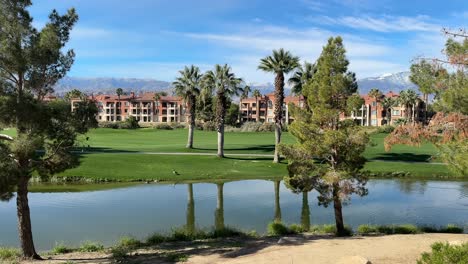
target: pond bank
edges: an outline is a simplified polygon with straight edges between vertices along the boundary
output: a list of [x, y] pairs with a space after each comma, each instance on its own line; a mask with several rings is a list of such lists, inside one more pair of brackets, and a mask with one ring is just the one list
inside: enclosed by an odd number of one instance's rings
[[[443, 241], [455, 243], [468, 242], [468, 234], [418, 234], [416, 235], [398, 235], [367, 237], [356, 236], [345, 238], [311, 235], [283, 237], [279, 243], [278, 238], [243, 239], [224, 239], [213, 241], [182, 242], [163, 244], [134, 251], [125, 261], [125, 263], [175, 263], [179, 261], [196, 264], [221, 263], [235, 264], [239, 263], [296, 263], [319, 263], [323, 264], [339, 262], [353, 256], [361, 256], [369, 260], [373, 263], [415, 263], [422, 253], [430, 250], [430, 245], [436, 242]], [[74, 263], [110, 263], [114, 261], [110, 253], [71, 253], [67, 254], [54, 256], [42, 263], [63, 263], [67, 261]], [[26, 264], [40, 262], [20, 262]]]

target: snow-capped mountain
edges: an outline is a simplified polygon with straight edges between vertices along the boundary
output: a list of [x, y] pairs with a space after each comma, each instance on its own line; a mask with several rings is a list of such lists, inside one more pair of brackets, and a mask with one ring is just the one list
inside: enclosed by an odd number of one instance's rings
[[[122, 88], [127, 92], [133, 91], [137, 93], [142, 92], [165, 91], [171, 93], [172, 91], [170, 82], [155, 80], [157, 79], [118, 78], [90, 78], [64, 77], [55, 87], [55, 91], [57, 95], [61, 95], [73, 89], [78, 89], [86, 93], [109, 93], [113, 94], [117, 88]], [[358, 80], [359, 94], [367, 94], [371, 88], [377, 88], [384, 93], [391, 91], [396, 92], [407, 89], [413, 89], [417, 90], [417, 88], [409, 79], [410, 72], [401, 72], [390, 74], [384, 74], [378, 77], [371, 77]], [[258, 89], [263, 95], [274, 91], [274, 83], [268, 83], [262, 84], [260, 83], [251, 83], [251, 90]], [[286, 94], [290, 94], [290, 88], [287, 84], [285, 91]]]
[[381, 92], [385, 93], [390, 91], [397, 92], [408, 89], [412, 89], [417, 90], [417, 86], [411, 82], [409, 78], [411, 72], [397, 72], [399, 73], [388, 74], [384, 74], [378, 77], [371, 77], [358, 80], [359, 94], [366, 94], [373, 88], [378, 88]]

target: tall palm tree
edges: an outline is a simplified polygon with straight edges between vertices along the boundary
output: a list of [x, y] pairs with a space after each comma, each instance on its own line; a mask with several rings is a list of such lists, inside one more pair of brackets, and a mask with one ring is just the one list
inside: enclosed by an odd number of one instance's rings
[[173, 83], [175, 89], [175, 93], [179, 96], [183, 98], [187, 105], [187, 110], [189, 114], [188, 121], [189, 124], [188, 139], [186, 147], [189, 148], [193, 148], [193, 137], [195, 126], [195, 116], [197, 96], [200, 94], [200, 90], [202, 79], [202, 75], [198, 67], [192, 65], [189, 67], [185, 66], [184, 70], [179, 71], [180, 75]]
[[222, 66], [217, 64], [214, 70], [209, 71], [205, 73], [203, 82], [203, 86], [208, 87], [204, 89], [209, 89], [216, 92], [216, 117], [218, 140], [218, 148], [217, 157], [224, 157], [224, 127], [227, 104], [227, 99], [233, 95], [238, 95], [242, 90], [241, 86], [242, 82], [242, 78], [237, 78], [234, 73], [231, 72], [231, 67], [226, 64]]
[[316, 69], [315, 64], [304, 62], [303, 66], [300, 65], [294, 73], [292, 77], [289, 78], [288, 83], [293, 86], [292, 87], [292, 92], [296, 95], [302, 95], [304, 98], [304, 106], [308, 109], [307, 95], [304, 95], [303, 90], [303, 88], [308, 81], [311, 80], [316, 71]]
[[163, 91], [161, 92], [157, 92], [155, 93], [153, 98], [155, 102], [155, 114], [157, 115], [158, 119], [159, 122], [159, 104], [162, 97], [167, 96], [167, 93]]
[[391, 112], [392, 108], [395, 104], [395, 100], [393, 98], [389, 97], [386, 97], [381, 101], [381, 105], [384, 110], [386, 114], [385, 120], [386, 120], [387, 125], [390, 125], [391, 123], [391, 118], [392, 114]]
[[404, 106], [405, 108], [405, 117], [408, 121], [413, 122], [414, 122], [415, 109], [414, 109], [416, 104], [418, 100], [418, 96], [414, 90], [408, 89], [410, 90], [405, 90], [401, 92], [398, 101], [399, 104]]
[[116, 93], [118, 97], [118, 103], [119, 107], [115, 110], [117, 111], [117, 110], [119, 111], [115, 114], [117, 114], [121, 115], [122, 113], [121, 101], [121, 97], [124, 93], [123, 89], [121, 88], [117, 88], [116, 91]]
[[275, 163], [279, 162], [279, 155], [278, 146], [281, 141], [281, 134], [283, 114], [284, 92], [284, 79], [285, 79], [284, 75], [296, 69], [299, 65], [299, 57], [293, 56], [290, 52], [283, 49], [273, 50], [273, 54], [262, 59], [261, 60], [258, 69], [262, 70], [266, 72], [270, 72], [275, 74], [275, 90], [274, 117], [276, 126], [275, 131], [275, 148], [274, 161]]
[[[376, 117], [376, 121], [377, 119], [378, 102], [379, 102], [381, 97], [383, 96], [380, 90], [376, 88], [372, 88], [369, 92], [369, 94], [368, 95], [373, 98], [374, 98], [375, 107]], [[372, 115], [372, 111], [371, 113], [370, 117]], [[376, 125], [378, 125], [377, 122]]]
[[255, 97], [256, 101], [256, 110], [257, 114], [256, 117], [256, 121], [259, 122], [260, 120], [260, 110], [261, 110], [259, 105], [258, 98], [262, 96], [259, 90], [257, 89], [255, 89], [252, 94]]

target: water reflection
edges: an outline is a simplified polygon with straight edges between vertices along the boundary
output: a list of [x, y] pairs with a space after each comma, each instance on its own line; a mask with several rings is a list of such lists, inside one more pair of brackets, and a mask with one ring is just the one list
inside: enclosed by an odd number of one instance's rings
[[[192, 232], [197, 228], [206, 230], [211, 228], [222, 229], [228, 225], [243, 230], [255, 230], [261, 234], [266, 232], [267, 224], [272, 221], [281, 221], [287, 224], [299, 223], [305, 228], [317, 224], [329, 224], [334, 222], [333, 208], [320, 207], [315, 203], [318, 192], [304, 188], [292, 192], [284, 181], [250, 180], [215, 184], [211, 183], [161, 184], [147, 184], [115, 189], [79, 192], [53, 191], [37, 192], [30, 193], [31, 215], [34, 227], [34, 236], [39, 250], [49, 250], [57, 241], [72, 246], [77, 246], [83, 241], [91, 240], [101, 242], [106, 245], [111, 245], [122, 236], [131, 235], [143, 239], [153, 232], [166, 233], [175, 227], [183, 226]], [[468, 232], [468, 182], [456, 181], [414, 181], [394, 179], [390, 180], [369, 180], [369, 196], [353, 199], [351, 203], [342, 209], [347, 223], [354, 228], [363, 223], [380, 224], [412, 224], [438, 226], [452, 224], [464, 226]], [[18, 246], [16, 205], [14, 201], [0, 203], [0, 246]], [[76, 189], [81, 186], [70, 186], [66, 188]]]
[[193, 185], [194, 184], [191, 183], [187, 184], [188, 188], [188, 200], [187, 204], [186, 223], [186, 228], [188, 232], [193, 233], [195, 232], [195, 206], [193, 190]]
[[310, 220], [310, 209], [308, 199], [308, 193], [309, 192], [305, 191], [303, 192], [302, 193], [302, 200], [301, 219], [301, 225], [303, 229], [304, 230], [308, 231], [310, 228], [311, 223]]
[[223, 193], [224, 183], [218, 183], [217, 186], [217, 205], [215, 211], [215, 230], [223, 230], [225, 226], [224, 223], [224, 200]]
[[275, 181], [274, 184], [275, 202], [275, 210], [274, 221], [277, 222], [281, 222], [282, 220], [281, 210], [280, 203], [280, 195], [279, 197], [280, 189], [280, 182], [282, 181]]

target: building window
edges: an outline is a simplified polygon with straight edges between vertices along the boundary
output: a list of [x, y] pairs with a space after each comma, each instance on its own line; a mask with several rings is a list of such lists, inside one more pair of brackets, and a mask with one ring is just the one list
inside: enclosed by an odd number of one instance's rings
[[374, 126], [378, 125], [377, 124], [377, 119], [372, 119], [371, 121], [371, 125]]
[[400, 110], [393, 110], [392, 113], [392, 115], [399, 116], [400, 114]]
[[252, 107], [256, 107], [256, 103], [252, 103]]
[[376, 101], [372, 102], [372, 106], [374, 107], [378, 104], [375, 102]]
[[273, 108], [273, 104], [271, 100], [269, 100], [268, 103], [268, 108], [271, 109]]
[[378, 114], [377, 113], [377, 111], [376, 110], [372, 110], [371, 114], [374, 115]]

